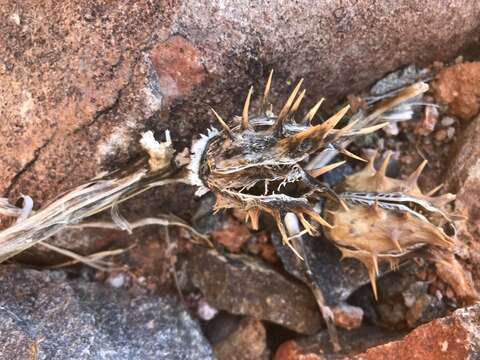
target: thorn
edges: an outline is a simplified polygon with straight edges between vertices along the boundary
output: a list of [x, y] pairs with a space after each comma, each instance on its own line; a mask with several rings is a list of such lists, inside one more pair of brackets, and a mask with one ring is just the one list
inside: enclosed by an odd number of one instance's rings
[[331, 229], [334, 227], [330, 224], [319, 215], [319, 214], [312, 210], [306, 209], [302, 211], [309, 216], [314, 220], [323, 226], [327, 227], [327, 228]]
[[399, 240], [400, 235], [399, 230], [394, 228], [392, 231], [391, 236], [390, 238], [397, 249], [401, 252], [403, 252], [403, 250], [400, 245]]
[[303, 214], [303, 213], [300, 212], [296, 214], [300, 220], [300, 221], [305, 229], [309, 235], [313, 236], [315, 233], [315, 229], [305, 218]]
[[247, 211], [246, 217], [246, 221], [248, 221], [248, 219], [250, 219], [252, 228], [254, 230], [258, 230], [259, 228], [259, 210], [257, 209], [251, 209]]
[[376, 276], [380, 275], [379, 274], [378, 260], [376, 256], [377, 255], [372, 255], [372, 261], [374, 268]]
[[383, 128], [389, 124], [389, 122], [386, 122], [382, 123], [361, 129], [357, 132], [355, 132], [355, 135], [364, 135], [375, 132], [376, 131]]
[[212, 108], [210, 108], [213, 113], [223, 129], [225, 130], [228, 136], [232, 139], [234, 138], [233, 134], [231, 130], [219, 114]]
[[320, 124], [293, 135], [287, 139], [295, 143], [299, 143], [309, 138], [313, 138], [319, 136], [323, 139], [330, 132], [343, 117], [349, 109], [349, 105], [348, 105], [342, 109], [324, 122]]
[[433, 189], [429, 192], [428, 191], [427, 196], [432, 196], [436, 193], [442, 188], [443, 188], [444, 184], [443, 182], [442, 184], [441, 184]]
[[241, 128], [244, 130], [248, 129], [249, 127], [249, 111], [251, 96], [253, 92], [253, 86], [251, 86], [248, 93], [244, 106], [242, 116]]
[[358, 124], [359, 120], [358, 119], [353, 121], [352, 121], [344, 127], [338, 130], [337, 135], [336, 133], [335, 140], [336, 140], [341, 137], [346, 135], [347, 136], [351, 135], [350, 134], [346, 134], [351, 130], [352, 130], [354, 126]]
[[424, 160], [410, 176], [408, 177], [407, 182], [408, 183], [411, 185], [417, 184], [418, 179], [420, 176], [423, 170], [424, 169], [428, 162], [427, 160]]
[[303, 77], [298, 83], [290, 95], [282, 109], [279, 115], [276, 124], [273, 126], [277, 129], [280, 129], [283, 124], [283, 122], [288, 113], [301, 86], [303, 82]]
[[346, 161], [342, 161], [327, 165], [321, 168], [311, 170], [307, 173], [313, 177], [317, 177], [336, 168], [337, 167], [342, 165], [346, 163]]
[[295, 101], [290, 110], [288, 116], [289, 114], [292, 118], [294, 116], [299, 107], [302, 100], [305, 95], [306, 91], [306, 89], [303, 89], [302, 91]]
[[262, 98], [261, 107], [261, 112], [264, 112], [268, 98], [272, 81], [273, 73], [273, 69], [272, 69], [267, 80], [267, 82], [265, 86], [264, 93]]
[[378, 171], [376, 175], [380, 177], [385, 177], [389, 162], [392, 155], [392, 151], [388, 150], [385, 155], [385, 156], [384, 160]]
[[364, 162], [369, 162], [369, 161], [345, 149], [341, 149], [340, 152], [341, 153], [351, 158]]
[[313, 119], [318, 110], [325, 99], [323, 98], [321, 98], [309, 111], [305, 116], [302, 121], [305, 122], [310, 123]]
[[378, 300], [378, 295], [376, 283], [376, 279], [375, 270], [371, 269], [370, 268], [368, 272], [370, 280], [373, 292], [375, 300]]

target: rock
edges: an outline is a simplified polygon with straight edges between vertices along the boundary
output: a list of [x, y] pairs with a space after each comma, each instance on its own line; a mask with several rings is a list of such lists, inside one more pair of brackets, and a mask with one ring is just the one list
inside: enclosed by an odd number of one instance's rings
[[344, 303], [343, 303], [336, 306], [332, 309], [334, 317], [335, 324], [340, 327], [349, 330], [355, 329], [361, 326], [363, 318], [363, 310], [359, 307], [354, 306]]
[[434, 95], [437, 102], [448, 105], [448, 109], [451, 114], [463, 120], [469, 120], [479, 113], [480, 109], [480, 62], [460, 63], [444, 69], [437, 76], [432, 85]]
[[269, 350], [266, 343], [266, 331], [261, 321], [252, 318], [246, 317], [240, 323], [237, 329], [224, 340], [214, 345], [213, 350], [215, 355], [218, 360], [249, 360], [253, 359], [264, 360], [269, 360]]
[[[334, 306], [347, 300], [352, 293], [362, 286], [370, 282], [366, 270], [361, 263], [352, 259], [341, 259], [341, 252], [328, 240], [323, 237], [312, 237], [305, 235], [303, 242], [316, 286], [320, 288], [325, 298], [327, 305]], [[290, 249], [282, 244], [281, 240], [278, 235], [272, 233], [272, 241], [285, 268], [288, 272], [302, 281], [308, 283], [308, 281], [305, 277], [304, 263], [300, 261]]]
[[[30, 0], [21, 4], [7, 3], [0, 9], [2, 54], [0, 65], [0, 95], [2, 99], [0, 137], [0, 193], [14, 199], [21, 193], [31, 195], [39, 207], [60, 193], [94, 176], [104, 169], [124, 164], [141, 153], [137, 143], [139, 132], [148, 127], [160, 132], [169, 127], [178, 150], [190, 144], [191, 139], [214, 121], [208, 111], [211, 104], [225, 118], [239, 111], [248, 87], [253, 83], [258, 94], [270, 69], [275, 69], [273, 100], [278, 107], [291, 90], [291, 82], [303, 76], [309, 89], [307, 104], [313, 104], [320, 95], [334, 102], [338, 96], [355, 93], [390, 71], [408, 63], [429, 64], [432, 60], [452, 58], [463, 47], [476, 41], [471, 34], [478, 26], [480, 4], [472, 0], [449, 0], [441, 3], [431, 0], [413, 5], [407, 0], [392, 3], [385, 0], [374, 3], [363, 0], [350, 5], [337, 0], [313, 7], [307, 0], [283, 4], [259, 3], [255, 6], [246, 1], [223, 1], [147, 2], [124, 3], [66, 0], [59, 9], [56, 1], [48, 0], [39, 10]], [[192, 207], [191, 192], [188, 197], [178, 195], [165, 202], [162, 192], [155, 192], [138, 200], [142, 207], [153, 213], [173, 201], [178, 209]]]
[[[419, 281], [419, 274], [428, 270], [412, 261], [402, 266], [401, 270], [388, 273], [378, 280], [379, 296], [378, 300], [373, 299], [370, 289], [366, 288], [361, 289], [349, 299], [351, 304], [362, 307], [365, 312], [365, 317], [369, 322], [381, 327], [401, 331], [413, 328], [424, 323], [447, 314], [448, 307], [441, 295], [437, 296], [431, 295], [430, 286], [435, 281]], [[433, 268], [426, 268], [433, 274]]]
[[415, 130], [415, 133], [423, 136], [427, 136], [431, 134], [434, 130], [437, 123], [439, 114], [437, 109], [433, 106], [425, 106], [425, 111], [421, 121], [418, 124]]
[[285, 342], [276, 350], [274, 360], [326, 360], [349, 359], [351, 355], [363, 352], [370, 347], [385, 343], [400, 338], [400, 333], [394, 333], [373, 327], [365, 326], [352, 331], [339, 330], [340, 343], [342, 348], [340, 352], [333, 352], [329, 339], [328, 334], [324, 332], [311, 336]]
[[[480, 237], [480, 214], [478, 207], [480, 200], [480, 151], [480, 117], [477, 117], [467, 126], [457, 138], [456, 148], [454, 157], [450, 164], [446, 178], [446, 190], [456, 193], [455, 210], [457, 214], [464, 216], [466, 220], [459, 223], [458, 233], [459, 243], [458, 255], [463, 265], [456, 264], [456, 267], [462, 267], [473, 275], [473, 280], [477, 288], [480, 284], [480, 267], [476, 265], [480, 259], [480, 244], [478, 240]], [[450, 277], [454, 280], [451, 284], [456, 294], [462, 298], [469, 299], [478, 298], [478, 294], [468, 278], [468, 276], [459, 277], [456, 270]], [[445, 267], [445, 272], [452, 272], [452, 267], [448, 268]]]
[[372, 348], [361, 354], [351, 357], [351, 359], [363, 360], [378, 359], [396, 359], [400, 360], [407, 359], [435, 360], [450, 359], [475, 359], [480, 357], [480, 334], [479, 330], [480, 326], [480, 306], [476, 305], [471, 307], [459, 309], [449, 316], [442, 319], [435, 320], [417, 328], [401, 340], [392, 342]]
[[185, 270], [195, 287], [199, 289], [205, 297], [208, 303], [215, 308], [227, 311], [234, 314], [246, 315], [278, 324], [302, 334], [313, 334], [321, 328], [322, 320], [314, 297], [306, 286], [289, 279], [265, 263], [255, 258], [243, 255], [223, 255], [214, 250], [195, 247], [185, 260]]
[[222, 245], [226, 248], [231, 252], [239, 252], [243, 245], [247, 243], [252, 237], [252, 235], [249, 230], [246, 224], [238, 221], [231, 217], [228, 217], [224, 223], [223, 221], [222, 228], [212, 231], [212, 238], [218, 243]]
[[48, 359], [137, 359], [153, 358], [184, 359], [214, 359], [210, 347], [202, 335], [198, 325], [178, 303], [177, 299], [171, 296], [153, 296], [133, 293], [89, 282], [82, 279], [69, 280], [66, 273], [61, 271], [39, 271], [19, 268], [14, 266], [3, 266], [0, 270], [0, 288], [3, 295], [0, 301], [0, 351], [3, 359], [35, 358]]

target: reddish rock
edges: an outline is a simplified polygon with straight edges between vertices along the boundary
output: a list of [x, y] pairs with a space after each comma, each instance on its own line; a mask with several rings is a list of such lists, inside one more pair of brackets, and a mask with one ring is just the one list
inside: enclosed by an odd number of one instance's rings
[[245, 223], [240, 223], [231, 217], [229, 217], [223, 224], [221, 229], [218, 229], [212, 232], [212, 237], [215, 241], [224, 246], [231, 252], [238, 252], [242, 247], [252, 236], [248, 228]]
[[473, 62], [469, 63], [463, 63], [444, 69], [439, 73], [432, 86], [435, 98], [439, 102], [447, 105], [450, 113], [464, 120], [469, 120], [479, 113], [480, 107], [480, 62]]
[[213, 352], [218, 360], [250, 360], [252, 359], [265, 360], [269, 359], [269, 350], [266, 341], [266, 331], [261, 321], [247, 317], [241, 321], [238, 328], [231, 334], [220, 342], [214, 345]]
[[334, 316], [334, 320], [336, 325], [340, 327], [345, 329], [350, 330], [360, 327], [362, 323], [363, 317], [363, 310], [359, 307], [353, 306], [345, 303], [341, 303], [343, 304], [338, 305], [332, 309]]
[[158, 77], [158, 83], [164, 96], [175, 97], [188, 95], [191, 91], [205, 79], [205, 70], [201, 62], [199, 51], [194, 46], [194, 45], [181, 36], [173, 36], [166, 41], [157, 45], [151, 52], [151, 59]]
[[323, 360], [324, 358], [323, 356], [315, 354], [310, 352], [306, 352], [294, 341], [287, 341], [280, 346], [275, 353], [274, 360]]
[[414, 359], [431, 360], [476, 359], [480, 357], [480, 305], [457, 310], [451, 315], [445, 318], [436, 320], [421, 326], [414, 330], [402, 340], [392, 342], [372, 348], [361, 354], [351, 357], [351, 359], [362, 360], [392, 359], [403, 360], [410, 360]]

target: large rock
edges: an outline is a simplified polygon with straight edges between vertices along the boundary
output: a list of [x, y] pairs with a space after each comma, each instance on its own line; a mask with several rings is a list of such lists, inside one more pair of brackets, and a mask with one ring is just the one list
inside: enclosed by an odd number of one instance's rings
[[401, 340], [392, 342], [369, 349], [365, 353], [354, 356], [352, 359], [360, 360], [387, 359], [409, 360], [413, 359], [430, 360], [465, 359], [478, 359], [480, 355], [480, 306], [476, 305], [471, 307], [457, 310], [451, 315], [445, 318], [436, 320], [419, 327]]
[[2, 266], [0, 270], [0, 290], [2, 294], [0, 301], [0, 352], [2, 359], [90, 359], [214, 359], [210, 347], [202, 335], [198, 325], [178, 303], [178, 300], [171, 296], [159, 297], [131, 293], [80, 279], [68, 281], [66, 273], [59, 271], [54, 272], [29, 270], [10, 266]]
[[322, 319], [315, 298], [306, 286], [285, 276], [270, 266], [256, 258], [244, 255], [231, 255], [221, 254], [214, 250], [207, 250], [196, 246], [186, 259], [184, 264], [186, 273], [195, 287], [199, 289], [205, 297], [208, 303], [217, 309], [221, 309], [233, 314], [248, 315], [257, 319], [267, 320], [303, 334], [313, 334], [322, 327]]
[[[480, 4], [473, 0], [423, 1], [323, 1], [314, 5], [308, 0], [277, 3], [262, 1], [252, 6], [249, 1], [160, 1], [114, 2], [85, 0], [77, 1], [45, 1], [40, 7], [32, 0], [19, 3], [4, 1], [0, 7], [0, 95], [2, 99], [0, 107], [0, 193], [15, 198], [20, 192], [31, 195], [39, 206], [59, 193], [95, 175], [102, 169], [122, 164], [139, 154], [138, 133], [145, 128], [153, 128], [158, 131], [170, 128], [178, 148], [190, 144], [191, 137], [202, 131], [212, 121], [208, 105], [213, 105], [225, 118], [239, 111], [248, 86], [254, 83], [258, 93], [269, 70], [275, 69], [273, 102], [278, 105], [283, 101], [293, 81], [305, 76], [309, 91], [306, 103], [312, 104], [320, 95], [334, 99], [363, 88], [399, 66], [414, 63], [424, 64], [453, 57], [463, 46], [474, 41], [479, 22]], [[157, 211], [167, 203], [144, 198], [141, 202], [146, 211]], [[181, 196], [168, 200], [174, 208], [190, 207], [189, 198]]]

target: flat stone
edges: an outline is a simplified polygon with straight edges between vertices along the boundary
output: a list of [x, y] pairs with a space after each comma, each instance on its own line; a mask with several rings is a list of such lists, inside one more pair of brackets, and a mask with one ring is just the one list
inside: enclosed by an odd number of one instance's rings
[[210, 305], [216, 308], [235, 314], [247, 315], [255, 318], [269, 321], [283, 326], [302, 334], [313, 334], [322, 327], [322, 319], [316, 301], [309, 289], [304, 285], [283, 275], [272, 267], [258, 259], [250, 256], [221, 254], [214, 250], [195, 247], [189, 255], [185, 262], [186, 271], [194, 286], [200, 290]]
[[156, 296], [130, 293], [124, 290], [89, 282], [82, 279], [69, 280], [66, 273], [62, 271], [38, 271], [3, 265], [0, 269], [0, 288], [2, 295], [0, 302], [0, 352], [5, 360], [34, 358], [45, 359], [144, 359], [148, 358], [169, 359], [214, 359], [209, 345], [203, 336], [198, 325], [178, 303], [177, 299], [171, 296]]

